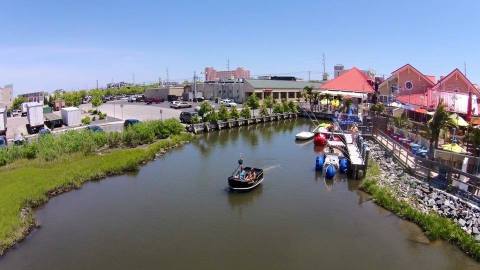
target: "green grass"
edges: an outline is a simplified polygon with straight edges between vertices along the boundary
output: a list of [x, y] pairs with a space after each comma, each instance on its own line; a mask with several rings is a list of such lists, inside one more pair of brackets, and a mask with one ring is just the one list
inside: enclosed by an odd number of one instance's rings
[[52, 161], [46, 161], [40, 158], [33, 160], [19, 160], [0, 169], [0, 254], [16, 242], [24, 238], [34, 223], [32, 211], [28, 211], [22, 219], [21, 214], [23, 208], [31, 209], [48, 201], [49, 196], [52, 192], [65, 191], [80, 187], [84, 182], [102, 178], [109, 175], [119, 174], [123, 172], [136, 170], [140, 164], [153, 159], [157, 153], [164, 149], [170, 148], [192, 139], [192, 134], [179, 134], [166, 139], [162, 139], [144, 147], [111, 150], [107, 153], [97, 154], [76, 153], [65, 155]]
[[415, 223], [420, 226], [428, 237], [432, 240], [443, 239], [458, 246], [462, 250], [478, 261], [480, 261], [480, 244], [470, 235], [463, 230], [455, 223], [451, 220], [434, 213], [423, 213], [408, 204], [407, 202], [398, 200], [388, 188], [377, 185], [378, 178], [380, 174], [380, 167], [376, 162], [371, 161], [367, 172], [366, 179], [360, 188], [371, 194], [375, 202], [379, 205], [394, 213], [402, 218]]

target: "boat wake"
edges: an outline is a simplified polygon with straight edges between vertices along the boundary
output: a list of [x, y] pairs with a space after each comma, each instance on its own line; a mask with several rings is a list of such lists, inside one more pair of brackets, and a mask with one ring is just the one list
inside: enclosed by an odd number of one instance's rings
[[280, 164], [276, 164], [276, 165], [269, 166], [263, 169], [264, 172], [266, 172], [280, 167]]

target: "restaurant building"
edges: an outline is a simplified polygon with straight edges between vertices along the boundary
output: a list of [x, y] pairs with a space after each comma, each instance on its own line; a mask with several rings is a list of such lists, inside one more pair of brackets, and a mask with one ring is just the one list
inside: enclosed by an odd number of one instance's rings
[[480, 92], [459, 69], [455, 69], [446, 76], [441, 76], [438, 82], [435, 76], [424, 74], [409, 64], [407, 64], [392, 72], [390, 77], [385, 80], [379, 87], [379, 100], [384, 103], [389, 104], [395, 101], [403, 104], [410, 110], [422, 112], [431, 111], [435, 110], [439, 103], [442, 101], [448, 111], [467, 115], [469, 99], [471, 102], [471, 111], [472, 115], [479, 115], [477, 102]]
[[323, 94], [328, 94], [336, 96], [347, 96], [358, 99], [358, 102], [366, 101], [370, 95], [374, 94], [374, 79], [365, 72], [355, 67], [350, 69], [343, 72], [337, 77], [324, 83], [320, 88], [321, 88]]

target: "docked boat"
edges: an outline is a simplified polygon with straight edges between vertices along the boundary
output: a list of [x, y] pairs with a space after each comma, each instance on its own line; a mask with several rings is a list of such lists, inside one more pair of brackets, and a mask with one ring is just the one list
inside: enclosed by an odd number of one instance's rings
[[304, 131], [299, 133], [295, 135], [296, 140], [309, 140], [313, 138], [315, 134], [311, 132], [308, 131]]
[[339, 167], [339, 156], [335, 154], [326, 154], [325, 159], [324, 168], [325, 174], [325, 178], [330, 179], [332, 179], [336, 174], [337, 170]]
[[257, 168], [247, 167], [243, 167], [243, 159], [238, 160], [239, 166], [229, 178], [228, 176], [228, 183], [229, 187], [233, 190], [242, 191], [247, 191], [253, 189], [262, 183], [264, 178], [263, 169]]

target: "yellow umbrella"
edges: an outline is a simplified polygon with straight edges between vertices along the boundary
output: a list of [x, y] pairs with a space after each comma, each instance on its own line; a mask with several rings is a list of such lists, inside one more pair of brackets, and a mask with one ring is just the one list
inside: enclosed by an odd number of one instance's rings
[[444, 150], [453, 152], [458, 153], [467, 153], [467, 151], [459, 145], [455, 143], [451, 144], [445, 144], [440, 147]]
[[465, 127], [469, 125], [462, 117], [455, 113], [450, 115], [450, 118], [455, 125], [461, 127]]

